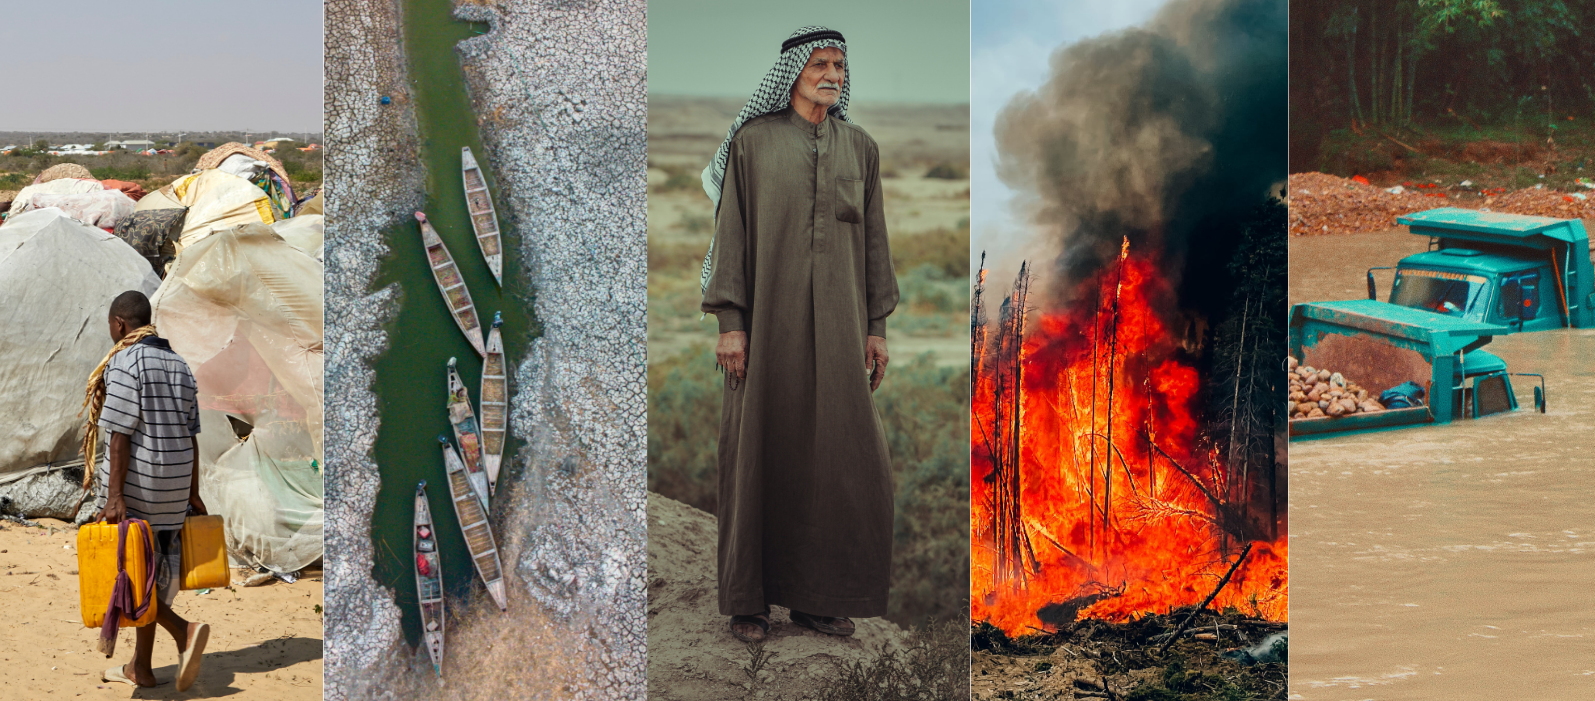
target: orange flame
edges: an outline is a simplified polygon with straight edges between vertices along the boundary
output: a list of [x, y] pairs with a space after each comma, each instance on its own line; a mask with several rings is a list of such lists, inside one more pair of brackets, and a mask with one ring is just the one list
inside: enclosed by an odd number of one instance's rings
[[[1217, 525], [1223, 520], [1212, 497], [1228, 500], [1256, 489], [1223, 467], [1223, 457], [1200, 442], [1199, 376], [1157, 309], [1173, 309], [1171, 288], [1150, 261], [1130, 256], [1126, 240], [1119, 261], [1079, 287], [1073, 309], [1039, 315], [1024, 342], [1019, 465], [1021, 520], [1033, 557], [1023, 554], [1024, 580], [997, 582], [998, 554], [993, 535], [993, 447], [986, 443], [993, 431], [995, 379], [989, 363], [978, 380], [972, 410], [972, 620], [987, 620], [1013, 636], [1048, 626], [1036, 613], [1044, 606], [1107, 590], [1118, 594], [1081, 608], [1080, 615], [1116, 621], [1202, 602], [1222, 578], [1243, 544]], [[1275, 540], [1257, 539], [1251, 554], [1209, 607], [1221, 610], [1230, 607], [1277, 621], [1288, 618], [1288, 539], [1282, 532]], [[1271, 467], [1250, 469], [1251, 480]]]

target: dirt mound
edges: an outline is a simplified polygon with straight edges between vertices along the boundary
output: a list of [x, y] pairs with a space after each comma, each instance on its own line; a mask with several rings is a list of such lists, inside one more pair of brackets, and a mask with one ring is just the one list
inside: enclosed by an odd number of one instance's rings
[[1420, 193], [1404, 191], [1398, 194], [1358, 181], [1315, 172], [1290, 175], [1287, 180], [1291, 235], [1321, 235], [1384, 230], [1394, 227], [1397, 216], [1448, 204]]
[[1455, 207], [1513, 214], [1572, 219], [1595, 219], [1595, 191], [1570, 193], [1546, 188], [1528, 188], [1514, 191], [1490, 190], [1479, 192], [1455, 186], [1442, 188], [1426, 183], [1394, 193], [1387, 189], [1356, 180], [1315, 172], [1289, 175], [1287, 184], [1290, 218], [1289, 230], [1292, 236], [1355, 233], [1387, 230], [1397, 226], [1396, 218], [1406, 214], [1441, 207]]
[[[905, 644], [909, 634], [885, 619], [855, 619], [856, 633], [852, 638], [827, 637], [791, 623], [786, 608], [772, 607], [772, 628], [762, 650], [769, 658], [755, 670], [754, 651], [730, 635], [727, 618], [718, 612], [716, 581], [717, 522], [712, 515], [651, 492], [648, 496], [648, 699], [655, 701], [716, 701], [745, 698], [779, 701], [813, 698], [818, 687], [836, 677], [839, 662], [872, 660], [883, 647], [896, 650]], [[758, 688], [750, 688], [753, 672], [757, 671]]]

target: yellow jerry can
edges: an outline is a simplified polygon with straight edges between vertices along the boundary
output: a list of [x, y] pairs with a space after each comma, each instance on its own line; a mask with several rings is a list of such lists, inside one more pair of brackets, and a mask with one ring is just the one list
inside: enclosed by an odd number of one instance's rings
[[[82, 525], [77, 534], [81, 615], [84, 625], [89, 628], [100, 628], [104, 623], [118, 573], [119, 526], [101, 521]], [[144, 590], [151, 565], [145, 554], [153, 552], [153, 542], [147, 521], [130, 519], [125, 546], [124, 568], [132, 584], [135, 606], [142, 606], [154, 591]], [[158, 606], [150, 605], [142, 617], [134, 620], [122, 615], [120, 625], [138, 627], [154, 623]]]
[[223, 518], [218, 515], [191, 515], [185, 519], [181, 536], [181, 590], [189, 590], [226, 587], [231, 583], [225, 544]]

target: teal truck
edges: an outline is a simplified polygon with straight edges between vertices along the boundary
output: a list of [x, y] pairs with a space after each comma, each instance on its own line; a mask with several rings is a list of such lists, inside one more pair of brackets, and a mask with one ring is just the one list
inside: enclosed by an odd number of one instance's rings
[[1423, 399], [1418, 406], [1291, 420], [1292, 437], [1430, 423], [1448, 423], [1456, 419], [1481, 417], [1519, 408], [1511, 377], [1536, 377], [1535, 407], [1543, 413], [1545, 404], [1543, 376], [1530, 373], [1510, 373], [1504, 360], [1482, 349], [1497, 335], [1557, 329], [1595, 327], [1595, 281], [1587, 234], [1581, 221], [1442, 208], [1399, 217], [1413, 234], [1429, 238], [1429, 249], [1398, 262], [1388, 301], [1379, 301], [1373, 270], [1367, 272], [1369, 299], [1294, 305], [1290, 321], [1290, 353], [1305, 366], [1331, 369], [1367, 387], [1381, 390], [1401, 386], [1423, 388]]

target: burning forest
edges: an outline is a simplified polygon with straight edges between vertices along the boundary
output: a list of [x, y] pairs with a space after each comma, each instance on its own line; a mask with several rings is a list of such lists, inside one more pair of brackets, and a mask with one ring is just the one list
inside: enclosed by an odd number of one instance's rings
[[1080, 42], [1055, 53], [1047, 84], [1008, 103], [997, 120], [998, 173], [1014, 190], [1041, 258], [997, 252], [1012, 285], [998, 286], [982, 266], [972, 294], [972, 621], [989, 623], [1010, 636], [1066, 633], [1081, 619], [1120, 624], [1189, 607], [1236, 611], [1265, 625], [1287, 619], [1288, 583], [1283, 440], [1286, 237], [1284, 207], [1274, 198], [1285, 171], [1285, 3], [1278, 0], [1176, 0], [1149, 25]]
[[1080, 285], [1087, 305], [1026, 315], [1033, 278], [1027, 266], [997, 308], [994, 325], [981, 324], [987, 302], [985, 290], [976, 288], [974, 327], [990, 340], [976, 346], [973, 422], [973, 539], [973, 618], [988, 621], [1012, 635], [1067, 626], [1081, 615], [1116, 621], [1201, 602], [1248, 543], [1254, 547], [1210, 604], [1280, 621], [1286, 617], [1287, 543], [1277, 526], [1278, 485], [1272, 464], [1256, 465], [1233, 454], [1248, 451], [1203, 427], [1203, 377], [1183, 338], [1157, 310], [1170, 304], [1174, 290], [1149, 259], [1133, 255], [1126, 240], [1120, 259]]

